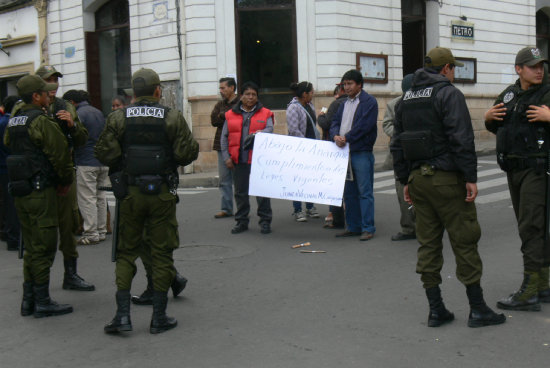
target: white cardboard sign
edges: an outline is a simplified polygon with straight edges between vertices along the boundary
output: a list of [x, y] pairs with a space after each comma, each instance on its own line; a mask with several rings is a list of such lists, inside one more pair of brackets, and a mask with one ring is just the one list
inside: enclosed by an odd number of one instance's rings
[[258, 133], [255, 138], [249, 187], [250, 195], [339, 206], [341, 206], [348, 163], [349, 151], [348, 144], [343, 148], [339, 148], [332, 142], [274, 134]]

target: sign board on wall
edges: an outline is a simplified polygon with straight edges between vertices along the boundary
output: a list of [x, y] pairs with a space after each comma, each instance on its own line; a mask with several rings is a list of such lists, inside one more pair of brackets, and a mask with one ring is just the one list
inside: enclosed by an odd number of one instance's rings
[[273, 134], [258, 133], [255, 138], [249, 186], [250, 195], [339, 206], [341, 205], [348, 163], [349, 151], [348, 144], [343, 148], [339, 148], [332, 142]]
[[451, 23], [451, 36], [453, 40], [474, 41], [474, 23], [464, 21], [460, 20], [452, 20]]

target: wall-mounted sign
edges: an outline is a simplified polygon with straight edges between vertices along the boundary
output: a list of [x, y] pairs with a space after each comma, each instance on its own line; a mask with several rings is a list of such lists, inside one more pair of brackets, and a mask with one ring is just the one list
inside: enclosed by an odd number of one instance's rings
[[66, 48], [65, 49], [65, 56], [66, 58], [70, 58], [74, 57], [76, 50], [75, 51], [75, 46], [71, 46]]
[[474, 23], [462, 21], [463, 20], [452, 20], [451, 23], [451, 36], [453, 40], [459, 40], [474, 41]]
[[163, 2], [159, 2], [153, 3], [153, 15], [155, 20], [161, 20], [167, 18], [168, 12], [168, 5], [166, 1], [161, 1]]
[[365, 82], [374, 83], [388, 83], [388, 55], [378, 54], [356, 53], [356, 67], [361, 73]]

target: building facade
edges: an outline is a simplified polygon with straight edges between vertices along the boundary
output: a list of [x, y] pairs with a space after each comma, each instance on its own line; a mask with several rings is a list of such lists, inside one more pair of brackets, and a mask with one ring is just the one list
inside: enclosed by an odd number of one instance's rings
[[[285, 109], [291, 97], [288, 87], [291, 82], [306, 80], [312, 82], [316, 90], [314, 102], [317, 109], [330, 104], [334, 87], [346, 70], [359, 67], [365, 78], [365, 90], [377, 98], [382, 118], [388, 100], [400, 94], [402, 76], [421, 67], [426, 51], [435, 46], [449, 47], [466, 65], [455, 84], [467, 97], [477, 141], [485, 142], [493, 139], [484, 128], [482, 116], [497, 94], [516, 79], [513, 65], [516, 52], [526, 45], [539, 45], [547, 54], [550, 37], [550, 0], [185, 0], [87, 0], [15, 1], [0, 0], [0, 38], [9, 56], [0, 51], [0, 85], [2, 94], [13, 91], [14, 78], [37, 68], [41, 62], [50, 63], [63, 73], [60, 93], [73, 88], [89, 90], [94, 105], [108, 113], [111, 98], [130, 86], [131, 73], [144, 66], [155, 69], [161, 78], [165, 103], [183, 110], [200, 145], [201, 154], [194, 166], [195, 171], [211, 170], [217, 165], [216, 153], [211, 150], [215, 130], [210, 124], [210, 112], [218, 97], [218, 78], [234, 75], [240, 83], [251, 79], [260, 85], [262, 103], [276, 112], [276, 133], [286, 134]], [[381, 129], [375, 149], [386, 149], [388, 142]], [[11, 9], [2, 10], [2, 3], [12, 3]], [[14, 45], [14, 40], [25, 41]]]

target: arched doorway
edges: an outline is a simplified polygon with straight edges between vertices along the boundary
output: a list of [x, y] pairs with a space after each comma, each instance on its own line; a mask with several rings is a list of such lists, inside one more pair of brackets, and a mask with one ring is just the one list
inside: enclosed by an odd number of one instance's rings
[[95, 12], [95, 32], [86, 32], [87, 84], [92, 104], [107, 114], [111, 109], [111, 99], [117, 95], [123, 95], [124, 88], [131, 88], [131, 68], [129, 22], [129, 7], [128, 0], [115, 0], [107, 2]]

